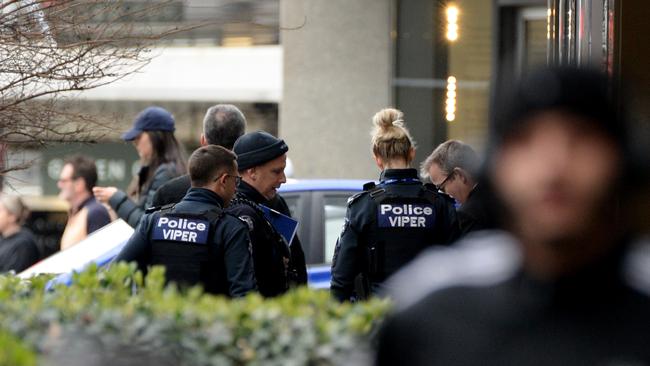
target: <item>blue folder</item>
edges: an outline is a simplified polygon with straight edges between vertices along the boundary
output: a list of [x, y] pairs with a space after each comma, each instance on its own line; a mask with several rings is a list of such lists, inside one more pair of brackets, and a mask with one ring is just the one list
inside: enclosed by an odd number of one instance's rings
[[292, 241], [296, 234], [298, 225], [298, 221], [290, 217], [268, 207], [263, 205], [260, 205], [264, 211], [265, 216], [267, 219], [273, 226], [285, 239], [291, 246]]

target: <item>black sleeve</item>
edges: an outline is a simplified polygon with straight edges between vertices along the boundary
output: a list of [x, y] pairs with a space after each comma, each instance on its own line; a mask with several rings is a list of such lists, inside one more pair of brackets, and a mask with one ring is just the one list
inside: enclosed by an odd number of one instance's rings
[[130, 226], [135, 228], [144, 214], [146, 209], [152, 206], [153, 199], [155, 192], [159, 189], [161, 185], [168, 181], [172, 178], [170, 168], [166, 166], [161, 165], [156, 171], [151, 184], [146, 191], [141, 193], [143, 196], [138, 204], [132, 200], [122, 191], [117, 191], [109, 200], [109, 205], [114, 209], [118, 216], [127, 222]]
[[228, 227], [224, 227], [223, 241], [224, 249], [224, 261], [226, 268], [226, 275], [229, 287], [229, 295], [232, 297], [240, 297], [245, 295], [249, 292], [255, 290], [256, 286], [251, 249], [251, 244], [249, 236], [248, 227], [239, 221], [229, 220]]
[[30, 236], [25, 235], [20, 237], [14, 245], [13, 255], [9, 256], [2, 267], [9, 269], [13, 269], [18, 273], [28, 268], [39, 260], [39, 254], [34, 239]]
[[151, 221], [151, 217], [145, 216], [141, 223], [137, 226], [134, 233], [114, 260], [114, 262], [124, 261], [129, 262], [135, 261], [138, 265], [138, 269], [146, 273], [146, 269], [150, 262], [148, 235], [149, 222]]
[[165, 205], [178, 203], [184, 198], [191, 185], [189, 175], [185, 175], [173, 179], [165, 183], [155, 192], [152, 203], [152, 207], [161, 207]]
[[155, 193], [152, 202], [152, 207], [161, 207], [167, 204], [167, 199], [165, 198], [169, 196], [168, 190], [171, 190], [169, 185], [173, 182], [171, 181], [167, 183], [166, 183], [159, 188]]
[[462, 210], [458, 210], [457, 215], [459, 224], [460, 236], [463, 236], [473, 231], [481, 230], [482, 226], [475, 218], [466, 212]]
[[[305, 255], [299, 236], [296, 234], [290, 246], [291, 258], [289, 265], [289, 278], [292, 283], [298, 285], [303, 285], [307, 284], [308, 280]], [[291, 217], [291, 212], [285, 200], [278, 194], [273, 201], [273, 208], [279, 212]]]
[[449, 245], [453, 243], [459, 239], [461, 232], [457, 212], [455, 207], [453, 203], [443, 198], [441, 201], [443, 202], [439, 209], [440, 215], [444, 218], [440, 220], [441, 226], [440, 228], [444, 234], [443, 235], [441, 244], [445, 244]]
[[302, 247], [300, 240], [297, 234], [296, 234], [290, 246], [291, 258], [289, 265], [289, 277], [290, 281], [297, 285], [306, 285], [308, 281], [305, 256]]
[[143, 209], [138, 207], [136, 203], [129, 198], [125, 192], [118, 190], [109, 200], [109, 204], [119, 217], [128, 223], [132, 227], [136, 227], [144, 211]]

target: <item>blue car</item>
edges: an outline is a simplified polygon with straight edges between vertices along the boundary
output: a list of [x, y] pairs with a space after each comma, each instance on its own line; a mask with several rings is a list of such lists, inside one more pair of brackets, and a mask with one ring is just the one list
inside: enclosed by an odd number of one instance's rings
[[294, 218], [299, 221], [298, 232], [303, 248], [308, 266], [308, 272], [309, 286], [313, 288], [329, 288], [331, 274], [330, 267], [335, 245], [343, 226], [347, 205], [347, 201], [349, 197], [361, 191], [366, 180], [344, 180], [323, 179], [319, 180], [291, 180], [281, 186], [279, 192], [285, 198]]

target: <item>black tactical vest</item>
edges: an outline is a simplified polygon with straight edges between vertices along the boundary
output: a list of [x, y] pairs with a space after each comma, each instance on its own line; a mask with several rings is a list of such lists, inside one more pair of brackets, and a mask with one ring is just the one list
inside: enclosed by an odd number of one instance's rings
[[253, 228], [254, 233], [251, 233], [252, 247], [252, 254], [256, 278], [259, 292], [264, 296], [269, 297], [279, 295], [285, 292], [289, 289], [288, 267], [291, 255], [288, 243], [267, 220], [263, 210], [258, 204], [239, 195], [230, 202], [228, 210], [231, 212], [237, 212], [238, 206], [243, 205], [251, 207], [263, 224]]
[[165, 265], [167, 282], [174, 282], [182, 286], [192, 286], [200, 283], [206, 292], [218, 294], [228, 294], [228, 288], [223, 260], [223, 253], [217, 253], [212, 241], [217, 224], [222, 215], [221, 209], [216, 209], [197, 214], [177, 212], [171, 212], [171, 208], [163, 209], [153, 220], [150, 230], [152, 265]]
[[368, 193], [376, 205], [375, 224], [365, 241], [368, 245], [367, 251], [368, 263], [368, 274], [372, 282], [382, 282], [416, 256], [424, 249], [439, 242], [438, 216], [440, 212], [436, 203], [436, 193], [424, 185], [383, 185], [373, 189]]

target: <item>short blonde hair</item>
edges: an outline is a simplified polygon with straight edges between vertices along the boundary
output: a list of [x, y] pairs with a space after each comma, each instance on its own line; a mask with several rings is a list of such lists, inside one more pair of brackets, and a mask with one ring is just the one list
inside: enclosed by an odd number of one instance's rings
[[393, 108], [387, 108], [381, 110], [375, 114], [372, 120], [374, 126], [371, 133], [372, 139], [372, 150], [375, 155], [385, 160], [403, 159], [410, 163], [410, 152], [411, 148], [415, 148], [415, 144], [408, 130], [405, 126], [402, 112]]
[[30, 212], [29, 210], [21, 198], [17, 196], [8, 195], [4, 194], [0, 194], [0, 203], [8, 212], [16, 217], [17, 224], [22, 226], [30, 216]]

